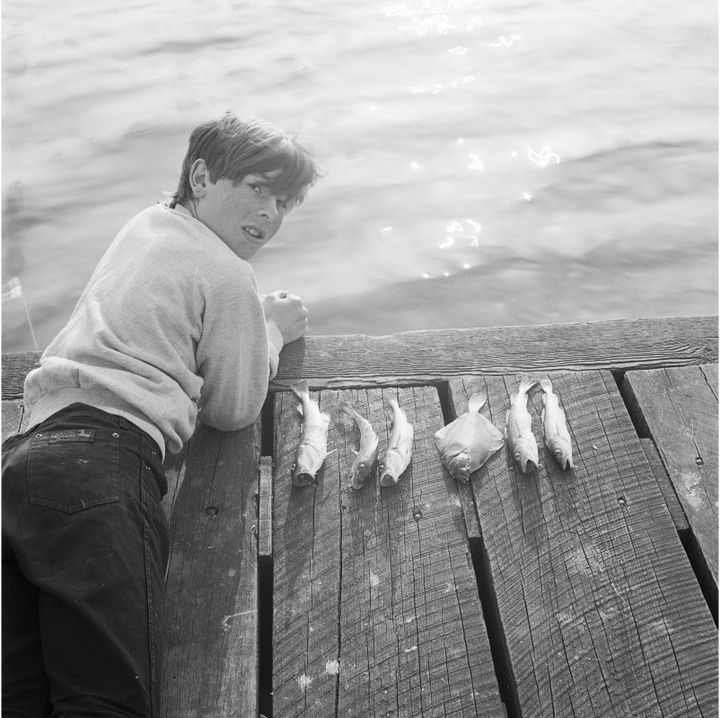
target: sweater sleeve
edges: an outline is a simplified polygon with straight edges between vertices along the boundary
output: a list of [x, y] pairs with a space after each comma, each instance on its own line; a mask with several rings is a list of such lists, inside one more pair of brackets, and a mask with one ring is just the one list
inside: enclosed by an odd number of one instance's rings
[[238, 430], [254, 422], [259, 414], [265, 399], [273, 361], [272, 345], [252, 269], [247, 265], [241, 273], [232, 277], [216, 278], [204, 295], [203, 330], [196, 352], [197, 367], [203, 383], [199, 405], [198, 419], [208, 425], [223, 431]]
[[270, 373], [270, 379], [274, 378], [277, 373], [279, 362], [279, 355], [284, 345], [282, 335], [279, 329], [272, 323], [267, 324]]

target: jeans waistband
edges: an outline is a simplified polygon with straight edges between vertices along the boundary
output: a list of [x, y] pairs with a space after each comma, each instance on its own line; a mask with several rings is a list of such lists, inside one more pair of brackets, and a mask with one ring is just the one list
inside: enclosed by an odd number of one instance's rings
[[160, 458], [162, 455], [156, 441], [146, 432], [129, 420], [124, 417], [110, 413], [102, 409], [81, 403], [74, 403], [60, 410], [42, 422], [41, 426], [58, 418], [66, 418], [73, 417], [78, 418], [85, 417], [102, 420], [113, 424], [119, 427], [133, 432], [137, 434], [146, 442], [148, 447]]

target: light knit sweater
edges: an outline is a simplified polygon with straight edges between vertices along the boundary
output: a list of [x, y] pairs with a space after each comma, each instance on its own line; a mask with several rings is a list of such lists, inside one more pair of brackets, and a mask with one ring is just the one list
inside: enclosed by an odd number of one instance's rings
[[26, 376], [24, 395], [31, 428], [76, 401], [122, 416], [149, 433], [163, 452], [177, 453], [194, 432], [197, 419], [222, 431], [237, 430], [254, 422], [263, 406], [269, 379], [275, 375], [283, 339], [276, 326], [266, 324], [256, 280], [250, 264], [240, 258], [213, 232], [182, 208], [159, 204], [142, 211], [121, 230], [101, 260], [66, 325], [43, 353], [39, 367]]

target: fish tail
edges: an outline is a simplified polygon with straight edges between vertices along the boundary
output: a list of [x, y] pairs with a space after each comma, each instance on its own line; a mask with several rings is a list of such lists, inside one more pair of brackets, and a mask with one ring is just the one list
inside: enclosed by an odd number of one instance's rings
[[399, 407], [397, 400], [393, 397], [389, 397], [391, 398], [386, 399], [386, 403], [385, 412], [388, 419], [393, 419], [396, 411]]
[[468, 411], [472, 413], [479, 412], [482, 407], [486, 403], [487, 399], [487, 394], [483, 392], [479, 392], [472, 395], [469, 400], [468, 405]]
[[553, 392], [553, 388], [551, 380], [549, 378], [545, 378], [540, 380], [540, 385], [543, 391], [548, 394]]
[[538, 383], [535, 379], [532, 379], [527, 376], [522, 376], [518, 391], [519, 394], [526, 394], [532, 387]]
[[309, 396], [309, 386], [307, 380], [303, 380], [296, 384], [291, 386], [292, 391], [295, 393], [298, 398], [303, 399], [303, 397]]

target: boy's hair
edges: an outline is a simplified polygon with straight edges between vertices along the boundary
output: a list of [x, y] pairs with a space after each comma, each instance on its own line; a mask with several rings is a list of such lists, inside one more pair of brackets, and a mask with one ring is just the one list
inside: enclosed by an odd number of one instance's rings
[[191, 132], [187, 152], [183, 162], [178, 188], [172, 198], [174, 203], [185, 203], [193, 197], [189, 181], [190, 168], [197, 159], [203, 159], [208, 169], [210, 181], [214, 183], [221, 179], [230, 179], [235, 185], [249, 174], [263, 174], [280, 169], [280, 174], [270, 184], [271, 190], [278, 195], [288, 195], [291, 205], [302, 203], [307, 190], [317, 179], [318, 173], [308, 151], [286, 133], [269, 123], [253, 117], [240, 117], [231, 113], [227, 113], [219, 119], [200, 124]]

